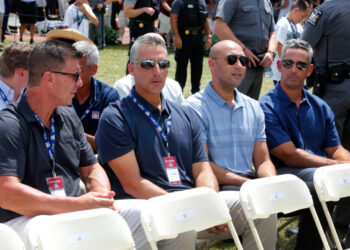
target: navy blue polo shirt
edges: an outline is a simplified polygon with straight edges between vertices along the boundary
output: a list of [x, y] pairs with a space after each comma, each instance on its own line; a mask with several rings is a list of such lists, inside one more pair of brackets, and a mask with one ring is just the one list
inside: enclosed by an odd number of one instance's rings
[[[296, 104], [288, 98], [282, 89], [279, 84], [259, 100], [261, 106], [265, 114], [266, 132], [268, 148], [272, 149], [282, 144], [290, 141], [294, 143], [295, 147], [302, 149], [310, 153], [323, 157], [327, 157], [324, 149], [340, 145], [340, 142], [334, 120], [334, 115], [329, 106], [323, 100], [303, 89], [303, 98], [298, 111]], [[272, 155], [271, 157], [276, 167], [276, 168], [285, 166], [285, 164]]]
[[108, 106], [110, 102], [115, 102], [113, 101], [119, 100], [119, 95], [116, 89], [100, 81], [93, 77], [91, 77], [92, 82], [91, 86], [92, 90], [92, 94], [84, 103], [80, 105], [76, 97], [73, 98], [73, 106], [77, 114], [81, 118], [86, 110], [91, 106], [91, 110], [81, 121], [84, 128], [84, 132], [91, 135], [95, 135], [97, 130], [98, 124], [103, 110]]
[[160, 110], [150, 104], [135, 92], [134, 87], [131, 91], [141, 104], [145, 106], [162, 127], [165, 132], [167, 121], [170, 113], [172, 118], [171, 130], [168, 136], [170, 154], [176, 157], [181, 183], [179, 184], [170, 184], [168, 180], [167, 174], [163, 160], [166, 155], [165, 146], [161, 137], [154, 125], [145, 114], [133, 101], [129, 96], [108, 106], [103, 112], [96, 135], [96, 145], [99, 150], [99, 160], [107, 172], [111, 184], [112, 190], [116, 192], [116, 198], [133, 198], [125, 192], [119, 181], [107, 163], [112, 160], [134, 150], [142, 177], [147, 179], [165, 190], [169, 192], [193, 188], [195, 185], [192, 174], [192, 164], [194, 163], [208, 160], [201, 136], [201, 125], [197, 117], [192, 114], [190, 108], [165, 100], [162, 95], [162, 106]]

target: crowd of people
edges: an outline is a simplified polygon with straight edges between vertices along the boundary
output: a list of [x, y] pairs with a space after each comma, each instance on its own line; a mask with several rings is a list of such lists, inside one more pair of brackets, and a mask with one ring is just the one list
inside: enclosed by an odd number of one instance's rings
[[[326, 229], [327, 223], [313, 185], [313, 174], [318, 167], [350, 162], [350, 50], [346, 50], [350, 42], [350, 33], [348, 28], [350, 4], [349, 0], [327, 0], [316, 8], [313, 2], [305, 0], [282, 1], [275, 10], [288, 8], [275, 24], [273, 5], [268, 0], [256, 1], [221, 0], [216, 7], [209, 1], [208, 9], [216, 9], [208, 14], [206, 2], [189, 0], [162, 1], [164, 12], [157, 1], [125, 0], [123, 7], [124, 16], [130, 19], [130, 31], [131, 41], [126, 75], [111, 87], [96, 78], [99, 62], [99, 50], [104, 48], [103, 26], [96, 26], [94, 33], [102, 35], [95, 45], [89, 38], [89, 22], [98, 24], [108, 1], [96, 1], [94, 5], [78, 0], [68, 8], [66, 14], [72, 12], [70, 19], [82, 33], [67, 29], [47, 36], [47, 40], [34, 45], [15, 41], [5, 47], [0, 60], [0, 222], [11, 226], [28, 245], [27, 230], [31, 223], [41, 216], [104, 207], [118, 211], [127, 222], [132, 232], [137, 249], [150, 249], [140, 221], [140, 214], [147, 199], [172, 192], [199, 187], [208, 187], [217, 191], [227, 205], [233, 222], [245, 249], [258, 249], [240, 204], [239, 189], [245, 181], [288, 173], [300, 177], [309, 188], [322, 225]], [[171, 240], [163, 240], [158, 243], [159, 249], [195, 249], [196, 238], [229, 239], [225, 225], [220, 225], [199, 233], [186, 232]], [[322, 242], [309, 212], [302, 210], [299, 214], [299, 228], [295, 249], [322, 249]], [[277, 234], [277, 215], [255, 221], [264, 249], [275, 249]], [[328, 205], [347, 232], [349, 224], [349, 198]], [[167, 51], [169, 26], [174, 34], [176, 69], [175, 80], [167, 77], [170, 64]], [[264, 69], [273, 66], [275, 87], [259, 99]], [[212, 79], [200, 90], [204, 46], [210, 47], [208, 63]], [[185, 99], [182, 93], [186, 77], [188, 59], [191, 63], [192, 95]], [[159, 15], [170, 23], [158, 34], [155, 24]], [[221, 40], [211, 47], [213, 30]], [[350, 236], [343, 239], [344, 247], [350, 247]], [[85, 184], [87, 192], [81, 193], [80, 180]], [[312, 84], [314, 94], [305, 89]]]

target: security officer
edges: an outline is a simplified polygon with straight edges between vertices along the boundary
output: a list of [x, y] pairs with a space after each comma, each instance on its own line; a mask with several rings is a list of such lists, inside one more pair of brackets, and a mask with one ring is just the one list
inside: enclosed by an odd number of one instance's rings
[[[309, 18], [301, 38], [309, 43], [314, 49], [314, 60], [317, 86], [314, 87], [320, 97], [325, 100], [335, 114], [335, 123], [343, 146], [350, 151], [350, 46], [350, 31], [349, 27], [350, 21], [350, 0], [326, 0], [325, 2], [314, 9]], [[337, 208], [338, 214], [336, 221], [344, 221], [348, 224], [350, 220], [348, 211], [349, 207], [344, 206], [343, 209]], [[342, 213], [341, 220], [339, 217]], [[340, 212], [342, 210], [345, 212]]]
[[170, 20], [172, 29], [174, 36], [174, 41], [176, 49], [175, 54], [175, 59], [177, 64], [175, 78], [180, 84], [183, 90], [186, 82], [188, 59], [191, 63], [191, 80], [192, 86], [191, 91], [193, 95], [200, 90], [200, 83], [202, 72], [204, 51], [203, 30], [206, 37], [206, 47], [209, 48], [212, 42], [212, 35], [211, 35], [208, 17], [208, 13], [205, 2], [204, 0], [175, 0], [171, 7]]
[[[130, 36], [129, 53], [132, 46], [134, 42], [138, 37], [151, 32], [156, 32], [157, 30], [155, 26], [155, 20], [157, 20], [160, 11], [160, 7], [159, 0], [124, 0], [123, 8], [125, 17], [130, 19], [129, 24]], [[129, 70], [126, 70], [127, 75]]]
[[276, 43], [275, 27], [273, 15], [273, 9], [270, 0], [246, 0], [242, 1], [238, 0], [220, 0], [217, 10], [214, 25], [214, 30], [221, 40], [231, 40], [239, 44], [250, 61], [249, 66], [247, 69], [245, 79], [238, 88], [240, 92], [258, 100], [263, 80], [263, 68], [268, 69], [271, 65], [276, 54]]

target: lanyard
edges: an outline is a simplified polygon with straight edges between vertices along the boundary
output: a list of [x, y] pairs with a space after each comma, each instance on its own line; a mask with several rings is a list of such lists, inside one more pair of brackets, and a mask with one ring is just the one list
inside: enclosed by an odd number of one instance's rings
[[142, 105], [131, 92], [130, 95], [130, 96], [136, 105], [140, 108], [153, 124], [158, 132], [160, 133], [162, 139], [166, 146], [166, 152], [168, 157], [170, 157], [169, 149], [168, 136], [170, 132], [171, 128], [171, 124], [172, 120], [171, 113], [169, 116], [167, 120], [167, 131], [166, 135], [162, 128], [159, 124], [154, 118], [151, 113], [147, 110], [147, 108]]
[[297, 30], [296, 25], [291, 22], [289, 18], [287, 18], [288, 21], [291, 27], [292, 31], [292, 35], [294, 39], [297, 39], [298, 38], [297, 34]]
[[38, 115], [33, 111], [36, 118], [42, 127], [44, 132], [44, 143], [45, 145], [51, 161], [52, 161], [52, 173], [54, 178], [56, 177], [56, 173], [55, 170], [56, 166], [55, 159], [55, 129], [53, 113], [51, 117], [50, 130], [50, 137], [47, 135], [45, 127]]
[[7, 97], [1, 88], [0, 89], [0, 95], [3, 100], [7, 106], [8, 105], [10, 104], [10, 103]]
[[96, 99], [96, 83], [94, 83], [94, 98], [91, 100], [90, 101], [89, 107], [85, 110], [83, 114], [81, 115], [80, 120], [83, 120], [88, 114], [92, 109], [93, 106]]

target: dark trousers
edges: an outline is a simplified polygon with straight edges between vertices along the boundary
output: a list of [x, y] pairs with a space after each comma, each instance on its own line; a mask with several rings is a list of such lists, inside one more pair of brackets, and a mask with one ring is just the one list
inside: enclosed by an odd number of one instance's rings
[[95, 33], [97, 37], [97, 41], [98, 49], [102, 50], [105, 46], [105, 42], [104, 17], [104, 12], [102, 11], [96, 11], [95, 14], [98, 19], [99, 23], [97, 26], [91, 23], [89, 25], [89, 38], [94, 41]]
[[175, 59], [177, 64], [176, 67], [176, 71], [175, 78], [179, 83], [183, 90], [184, 86], [185, 88], [187, 73], [187, 67], [189, 59], [191, 63], [191, 82], [192, 86], [191, 90], [192, 94], [196, 93], [196, 92], [200, 91], [200, 83], [202, 72], [203, 65], [204, 47], [203, 35], [199, 32], [198, 34], [193, 34], [185, 35], [181, 36], [182, 42], [182, 49], [176, 49], [175, 55]]
[[5, 40], [5, 33], [7, 29], [9, 15], [11, 8], [11, 0], [5, 0], [5, 10], [3, 20], [2, 28], [2, 32], [1, 39], [2, 41]]

